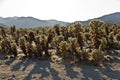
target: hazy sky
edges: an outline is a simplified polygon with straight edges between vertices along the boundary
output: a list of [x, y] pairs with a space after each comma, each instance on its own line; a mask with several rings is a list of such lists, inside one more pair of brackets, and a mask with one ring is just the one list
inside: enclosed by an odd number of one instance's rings
[[81, 20], [81, 21], [93, 18], [102, 16], [102, 15], [116, 12], [120, 12], [120, 0], [0, 0], [0, 16], [3, 17], [8, 17], [19, 16], [19, 17], [23, 16], [28, 17], [26, 16], [31, 16], [39, 19], [46, 20], [51, 19], [55, 19], [63, 21], [71, 22]]

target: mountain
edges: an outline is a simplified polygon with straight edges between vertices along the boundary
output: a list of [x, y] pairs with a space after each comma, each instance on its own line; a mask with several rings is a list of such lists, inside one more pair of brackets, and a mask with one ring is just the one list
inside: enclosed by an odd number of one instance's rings
[[0, 23], [0, 28], [4, 28], [9, 27], [4, 24]]
[[[8, 27], [15, 25], [17, 26], [15, 27], [22, 28], [20, 27], [27, 28], [31, 28], [34, 27], [32, 28], [36, 27], [49, 26], [54, 26], [55, 24], [59, 24], [63, 26], [66, 25], [70, 24], [71, 23], [61, 21], [53, 20], [41, 20], [31, 17], [10, 17], [4, 18], [0, 17], [0, 26], [2, 27], [6, 27], [10, 26]], [[78, 21], [76, 22], [80, 22], [86, 25], [92, 20], [101, 20], [107, 23], [120, 23], [120, 12], [115, 12], [117, 13], [113, 13], [111, 14], [105, 15], [101, 17], [96, 18], [87, 20], [88, 21]]]
[[120, 23], [120, 12], [115, 12], [117, 13], [113, 13], [111, 14], [105, 15], [101, 17], [96, 18], [87, 20], [88, 21], [79, 21], [84, 24], [88, 24], [91, 20], [99, 20], [103, 21], [107, 23]]
[[4, 24], [10, 27], [10, 26], [17, 25], [15, 26], [19, 28], [24, 27], [22, 28], [27, 27], [27, 28], [30, 27], [28, 28], [36, 27], [49, 26], [54, 26], [55, 24], [59, 24], [63, 26], [69, 24], [68, 22], [64, 22], [55, 20], [41, 20], [31, 17], [12, 17], [4, 18], [0, 17], [0, 23]]

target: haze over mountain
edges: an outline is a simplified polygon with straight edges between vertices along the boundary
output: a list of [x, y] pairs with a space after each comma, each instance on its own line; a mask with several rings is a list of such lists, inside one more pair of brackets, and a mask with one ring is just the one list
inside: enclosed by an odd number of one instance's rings
[[9, 27], [4, 24], [0, 23], [0, 28], [7, 27]]
[[19, 28], [22, 27], [24, 28], [25, 27], [33, 28], [31, 27], [37, 27], [48, 26], [52, 26], [56, 24], [59, 24], [63, 26], [63, 25], [67, 25], [69, 23], [67, 22], [60, 21], [54, 20], [41, 20], [31, 17], [12, 17], [4, 18], [0, 17], [0, 23], [1, 23], [10, 27], [10, 26], [17, 25], [15, 26]]
[[[30, 27], [28, 28], [35, 27], [50, 26], [52, 26], [56, 24], [59, 24], [63, 26], [69, 24], [69, 22], [66, 22], [54, 20], [41, 20], [31, 17], [12, 17], [4, 18], [0, 17], [0, 27], [6, 27], [10, 26], [8, 27], [15, 25], [17, 25], [15, 26], [19, 28], [22, 27]], [[113, 13], [111, 14], [105, 15], [101, 17], [96, 18], [87, 20], [88, 21], [79, 21], [84, 24], [88, 24], [91, 20], [95, 20], [98, 19], [103, 21], [107, 23], [120, 23], [120, 12], [115, 12], [117, 13]]]
[[88, 21], [79, 21], [84, 24], [88, 24], [91, 20], [99, 20], [103, 21], [107, 23], [120, 23], [120, 12], [115, 12], [117, 13], [113, 13], [111, 14], [105, 15], [101, 17], [96, 18], [87, 20]]

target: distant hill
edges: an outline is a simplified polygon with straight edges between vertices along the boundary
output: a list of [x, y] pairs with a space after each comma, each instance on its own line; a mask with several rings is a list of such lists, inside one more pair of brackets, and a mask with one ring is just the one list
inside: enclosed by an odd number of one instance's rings
[[[2, 27], [6, 27], [10, 26], [8, 27], [15, 25], [17, 26], [15, 27], [22, 28], [20, 27], [27, 28], [31, 28], [34, 27], [32, 28], [37, 27], [50, 26], [54, 26], [55, 24], [59, 24], [63, 26], [70, 24], [69, 22], [66, 22], [54, 20], [41, 20], [31, 17], [12, 17], [4, 18], [0, 17], [0, 26]], [[120, 12], [115, 12], [117, 13], [113, 13], [111, 14], [105, 15], [101, 17], [96, 18], [87, 20], [88, 21], [78, 21], [76, 22], [80, 22], [86, 25], [92, 20], [98, 20], [96, 19], [101, 20], [107, 23], [120, 23]]]
[[9, 27], [4, 24], [0, 23], [0, 28], [4, 28]]
[[88, 24], [91, 20], [101, 20], [107, 23], [120, 23], [120, 12], [115, 12], [117, 13], [113, 13], [111, 14], [105, 15], [101, 17], [96, 18], [87, 20], [88, 21], [79, 21], [84, 24]]
[[4, 18], [0, 17], [0, 23], [4, 24], [8, 26], [10, 26], [17, 25], [15, 26], [19, 28], [22, 27], [30, 27], [28, 28], [37, 27], [48, 26], [52, 26], [56, 24], [59, 24], [63, 26], [69, 24], [68, 22], [59, 21], [55, 20], [41, 20], [31, 17], [12, 17]]

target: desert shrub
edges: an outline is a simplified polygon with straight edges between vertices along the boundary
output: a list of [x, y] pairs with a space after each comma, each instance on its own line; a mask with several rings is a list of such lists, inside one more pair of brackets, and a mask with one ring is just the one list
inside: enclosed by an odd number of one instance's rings
[[26, 48], [29, 58], [30, 58], [34, 57], [32, 56], [34, 52], [33, 51], [33, 45], [31, 43], [27, 42], [26, 46], [27, 50]]
[[70, 50], [73, 55], [76, 54], [77, 50], [76, 52], [77, 48], [78, 47], [79, 47], [78, 43], [77, 38], [75, 38], [69, 37], [67, 41], [69, 44], [70, 46], [71, 44], [71, 48], [69, 48], [69, 52]]
[[7, 36], [6, 32], [4, 28], [2, 28], [0, 32], [3, 38]]
[[84, 43], [83, 38], [83, 34], [84, 33], [80, 32], [77, 37], [77, 41], [81, 50], [83, 50]]
[[53, 27], [55, 31], [56, 34], [59, 35], [60, 35], [60, 25], [59, 24], [55, 24], [57, 25], [53, 25], [55, 26]]
[[55, 36], [53, 39], [52, 44], [58, 49], [59, 49], [59, 45], [61, 41], [64, 41], [64, 36], [62, 35], [58, 35], [60, 36]]
[[98, 39], [101, 39], [102, 34], [101, 36], [102, 31], [101, 27], [102, 28], [104, 24], [104, 22], [100, 21], [92, 21], [89, 23], [90, 27], [90, 31], [91, 35], [92, 45], [94, 49], [98, 49], [100, 44], [100, 40]]
[[30, 31], [28, 35], [29, 35], [29, 42], [32, 43], [32, 41], [35, 41], [35, 33], [32, 31]]
[[67, 52], [68, 48], [67, 50], [68, 46], [68, 43], [65, 41], [61, 41], [59, 45], [59, 50], [63, 58], [65, 58], [68, 54], [68, 50]]
[[11, 53], [15, 56], [13, 57], [17, 57], [17, 47], [15, 43], [13, 41], [11, 44], [11, 49], [10, 47], [11, 51]]
[[101, 50], [95, 49], [94, 49], [91, 54], [92, 54], [92, 60], [94, 63], [95, 64], [101, 64], [104, 59], [104, 55], [105, 55]]
[[[116, 44], [118, 46], [120, 39], [120, 26], [116, 24], [110, 24], [97, 20], [93, 20], [95, 21], [91, 21], [87, 26], [82, 24], [78, 22], [72, 23], [66, 26], [61, 26], [58, 24], [54, 25], [53, 27], [49, 27], [31, 28], [22, 28], [18, 29], [14, 26], [10, 27], [12, 28], [6, 28], [8, 29], [2, 28], [0, 31], [0, 49], [5, 53], [13, 53], [16, 58], [17, 54], [17, 48], [20, 48], [26, 56], [29, 56], [29, 58], [33, 58], [34, 56], [40, 58], [44, 56], [46, 57], [49, 58], [46, 56], [50, 56], [49, 52], [48, 52], [50, 49], [56, 49], [57, 52], [55, 53], [60, 53], [63, 58], [69, 58], [68, 56], [76, 57], [79, 60], [87, 62], [91, 62], [91, 61], [96, 64], [98, 64], [102, 62], [104, 58], [102, 57], [106, 54], [103, 53], [106, 52], [107, 54], [108, 49], [112, 50], [117, 48], [115, 48]], [[52, 48], [51, 47], [52, 45]], [[44, 52], [44, 55], [43, 54]]]
[[107, 41], [105, 37], [103, 37], [100, 39], [100, 43], [99, 50], [100, 50], [104, 51], [107, 47], [108, 42]]
[[120, 33], [118, 34], [116, 34], [116, 40], [119, 41], [120, 41]]
[[25, 49], [27, 49], [26, 45], [26, 41], [24, 37], [21, 37], [19, 40], [19, 45], [21, 49], [25, 55], [26, 57], [27, 55], [27, 50]]
[[45, 56], [47, 57], [51, 56], [50, 55], [48, 51], [49, 47], [48, 38], [47, 36], [43, 35], [41, 41], [42, 51], [46, 52], [45, 53]]
[[80, 60], [78, 61], [84, 61], [88, 62], [89, 60], [89, 56], [90, 56], [88, 52], [85, 51], [87, 50], [78, 50], [77, 53], [76, 57]]

